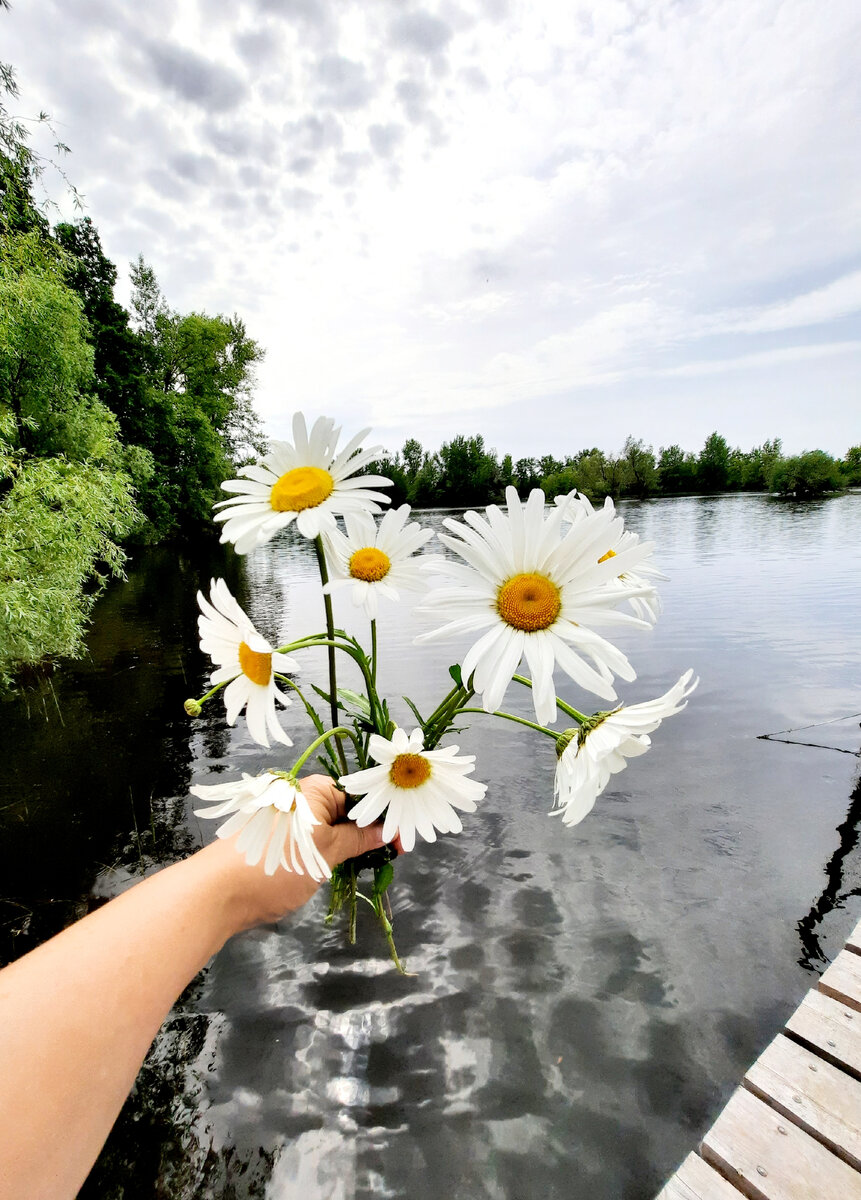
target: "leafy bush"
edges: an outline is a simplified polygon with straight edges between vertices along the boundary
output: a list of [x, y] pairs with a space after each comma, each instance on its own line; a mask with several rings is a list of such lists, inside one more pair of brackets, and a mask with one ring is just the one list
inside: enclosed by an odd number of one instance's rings
[[125, 557], [117, 542], [127, 535], [137, 518], [129, 475], [88, 463], [78, 463], [61, 456], [15, 462], [0, 442], [0, 457], [11, 485], [0, 506], [0, 682], [8, 683], [13, 671], [24, 664], [79, 653], [87, 619], [97, 595], [111, 576], [122, 577]]
[[770, 485], [772, 490], [784, 495], [792, 495], [798, 498], [811, 498], [842, 489], [843, 479], [839, 463], [824, 451], [814, 450], [799, 455], [780, 460], [774, 464], [771, 473]]

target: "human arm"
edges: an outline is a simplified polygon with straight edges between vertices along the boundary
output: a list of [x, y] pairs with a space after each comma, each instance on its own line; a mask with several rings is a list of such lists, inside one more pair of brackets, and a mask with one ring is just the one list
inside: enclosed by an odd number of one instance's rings
[[[247, 865], [231, 840], [218, 841], [186, 859], [151, 876], [0, 972], [0, 1200], [71, 1200], [80, 1188], [125, 1100], [150, 1045], [176, 997], [230, 936], [263, 921], [273, 920], [305, 903], [319, 886], [310, 877], [279, 870], [272, 876]], [[383, 845], [380, 824], [362, 829], [344, 818], [344, 797], [325, 776], [303, 779], [302, 788], [321, 824], [315, 828], [315, 841], [330, 865]]]

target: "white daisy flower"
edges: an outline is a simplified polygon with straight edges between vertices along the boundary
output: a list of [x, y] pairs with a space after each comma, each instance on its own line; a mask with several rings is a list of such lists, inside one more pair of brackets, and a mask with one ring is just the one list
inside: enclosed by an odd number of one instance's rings
[[[646, 559], [640, 562], [636, 572], [628, 571], [609, 583], [608, 588], [617, 588], [629, 594], [625, 598], [636, 615], [654, 625], [662, 610], [661, 600], [653, 581], [668, 581], [666, 577], [655, 564]], [[555, 497], [555, 503], [562, 508], [566, 519], [575, 525], [585, 518], [594, 514], [595, 510], [586, 495], [574, 491], [569, 494]], [[640, 541], [639, 534], [620, 528], [616, 542], [605, 550], [605, 558], [617, 557], [621, 551], [637, 545]], [[607, 496], [604, 503], [604, 510], [616, 515], [612, 498]], [[654, 544], [648, 542], [650, 559]]]
[[348, 814], [360, 826], [370, 825], [386, 810], [382, 839], [390, 843], [399, 832], [404, 851], [413, 849], [417, 831], [428, 842], [436, 841], [436, 831], [460, 833], [463, 825], [455, 809], [472, 813], [486, 792], [486, 785], [464, 777], [474, 770], [475, 756], [458, 756], [458, 746], [424, 751], [422, 730], [417, 728], [409, 737], [404, 729], [396, 728], [390, 741], [378, 735], [369, 738], [369, 754], [380, 765], [343, 776], [339, 781], [348, 793], [365, 796]]
[[445, 560], [436, 568], [451, 578], [452, 584], [433, 591], [419, 611], [431, 613], [442, 609], [451, 619], [439, 629], [418, 638], [419, 642], [466, 633], [481, 633], [462, 661], [462, 674], [481, 696], [486, 712], [497, 709], [524, 654], [533, 682], [532, 695], [538, 721], [547, 726], [556, 720], [556, 694], [552, 677], [556, 663], [578, 684], [604, 698], [614, 700], [613, 675], [632, 681], [636, 674], [624, 654], [590, 627], [598, 625], [631, 625], [647, 629], [648, 622], [615, 610], [624, 597], [618, 590], [608, 590], [605, 584], [637, 565], [650, 551], [649, 545], [632, 545], [608, 560], [603, 551], [617, 541], [622, 521], [609, 511], [593, 512], [562, 535], [563, 507], [557, 507], [544, 517], [545, 494], [536, 488], [523, 506], [514, 488], [507, 488], [508, 515], [495, 506], [487, 507], [487, 519], [468, 511], [461, 523], [448, 518], [443, 522], [456, 537], [440, 535], [440, 540], [467, 562], [467, 566]]
[[238, 833], [236, 847], [249, 865], [256, 865], [265, 856], [264, 871], [271, 876], [278, 867], [319, 880], [330, 877], [331, 869], [313, 841], [313, 827], [322, 823], [312, 812], [305, 796], [295, 780], [269, 772], [256, 777], [244, 774], [241, 780], [215, 785], [197, 785], [190, 789], [192, 794], [215, 806], [207, 809], [195, 810], [195, 815], [210, 820], [233, 814], [216, 832], [219, 838], [228, 838]]
[[293, 443], [276, 441], [260, 463], [240, 469], [243, 478], [225, 481], [221, 488], [236, 495], [215, 505], [220, 510], [214, 520], [224, 522], [221, 541], [234, 543], [237, 553], [244, 554], [268, 541], [280, 530], [295, 520], [298, 530], [311, 540], [335, 525], [335, 516], [367, 511], [379, 512], [379, 504], [388, 504], [388, 497], [372, 488], [391, 486], [391, 481], [380, 476], [357, 476], [358, 472], [381, 454], [380, 446], [356, 452], [370, 430], [362, 430], [338, 453], [337, 448], [340, 430], [331, 419], [319, 417], [308, 434], [304, 416], [298, 412], [293, 419]]
[[396, 510], [387, 511], [377, 526], [369, 513], [348, 513], [345, 518], [346, 536], [336, 528], [328, 531], [326, 535], [329, 562], [332, 568], [332, 578], [322, 591], [329, 592], [349, 586], [353, 605], [364, 608], [369, 619], [376, 620], [379, 595], [396, 601], [400, 599], [399, 588], [411, 589], [424, 586], [424, 578], [419, 569], [419, 561], [411, 558], [433, 535], [433, 531], [407, 521], [411, 506], [404, 504]]
[[276, 687], [275, 672], [283, 673], [296, 671], [298, 667], [294, 660], [274, 650], [258, 632], [232, 595], [223, 579], [212, 580], [209, 602], [200, 591], [197, 596], [201, 614], [198, 620], [201, 648], [211, 657], [217, 668], [210, 676], [211, 685], [218, 685], [230, 681], [223, 692], [228, 724], [233, 727], [241, 710], [245, 707], [248, 729], [255, 742], [266, 747], [270, 746], [270, 738], [286, 746], [293, 744], [276, 719], [275, 699], [285, 706], [292, 702]]
[[555, 778], [555, 815], [561, 814], [563, 822], [570, 826], [576, 825], [591, 811], [597, 798], [607, 786], [611, 776], [627, 767], [627, 759], [644, 754], [650, 747], [649, 733], [657, 729], [663, 720], [686, 707], [686, 699], [699, 683], [689, 669], [669, 691], [655, 700], [619, 708], [607, 714], [600, 714], [595, 724], [569, 730], [556, 744], [563, 747], [558, 760]]

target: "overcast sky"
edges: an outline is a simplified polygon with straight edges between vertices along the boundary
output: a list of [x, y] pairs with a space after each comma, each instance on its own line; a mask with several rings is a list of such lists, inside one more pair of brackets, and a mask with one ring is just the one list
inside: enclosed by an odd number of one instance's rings
[[627, 434], [697, 450], [714, 427], [744, 449], [778, 435], [790, 452], [818, 446], [838, 454], [861, 441], [861, 153], [861, 4], [856, 0], [432, 0], [148, 0], [14, 0], [11, 12], [0, 9], [0, 56], [18, 70], [21, 115], [47, 108], [72, 152], [65, 165], [124, 280], [129, 261], [143, 252], [176, 310], [239, 313], [267, 353], [258, 375], [257, 405], [272, 436], [286, 435], [293, 409], [335, 416], [350, 430], [367, 423], [392, 450], [414, 435], [430, 448], [456, 433], [482, 433], [502, 454], [572, 453], [585, 445], [617, 450]]

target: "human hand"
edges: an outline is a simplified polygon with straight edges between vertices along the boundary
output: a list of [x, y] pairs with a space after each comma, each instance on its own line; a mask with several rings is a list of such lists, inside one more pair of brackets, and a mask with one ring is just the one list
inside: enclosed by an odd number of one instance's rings
[[[265, 875], [262, 864], [250, 867], [236, 848], [234, 838], [217, 841], [200, 852], [199, 857], [218, 874], [221, 893], [228, 901], [229, 935], [261, 923], [274, 921], [305, 904], [321, 886], [307, 874], [299, 874], [278, 868], [272, 876]], [[300, 786], [319, 825], [314, 827], [314, 840], [330, 867], [384, 845], [382, 837], [382, 821], [362, 828], [347, 818], [345, 806], [346, 797], [328, 776], [317, 774], [300, 779]], [[397, 838], [393, 844], [400, 851], [400, 844]]]

